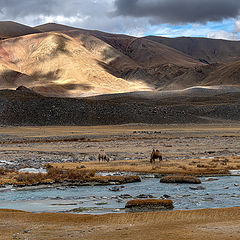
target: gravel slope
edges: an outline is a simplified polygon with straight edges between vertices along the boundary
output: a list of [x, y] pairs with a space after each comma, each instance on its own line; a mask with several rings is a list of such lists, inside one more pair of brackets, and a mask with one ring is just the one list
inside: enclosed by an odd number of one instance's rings
[[224, 121], [228, 120], [237, 122], [240, 118], [240, 92], [227, 92], [218, 95], [206, 94], [204, 90], [202, 96], [196, 95], [196, 88], [188, 94], [180, 94], [161, 96], [161, 94], [148, 92], [144, 93], [116, 94], [77, 99], [71, 98], [62, 98], [44, 97], [40, 95], [23, 88], [17, 91], [11, 90], [0, 90], [0, 124], [3, 125], [103, 125], [114, 124], [137, 123], [162, 124], [181, 123], [204, 123]]

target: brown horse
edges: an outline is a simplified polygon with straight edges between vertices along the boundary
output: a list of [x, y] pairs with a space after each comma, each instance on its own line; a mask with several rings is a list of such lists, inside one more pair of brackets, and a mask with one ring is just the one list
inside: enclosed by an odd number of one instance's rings
[[159, 162], [162, 161], [162, 154], [158, 151], [160, 150], [154, 150], [154, 148], [151, 154], [150, 161], [150, 163], [155, 163], [155, 159], [159, 159]]

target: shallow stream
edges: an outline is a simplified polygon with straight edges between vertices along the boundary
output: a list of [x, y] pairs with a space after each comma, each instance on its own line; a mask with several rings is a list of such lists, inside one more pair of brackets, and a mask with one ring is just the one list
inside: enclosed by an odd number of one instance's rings
[[[141, 182], [122, 185], [120, 191], [115, 191], [108, 190], [114, 186], [102, 186], [54, 187], [50, 186], [42, 188], [38, 187], [24, 188], [12, 188], [12, 187], [0, 189], [0, 208], [11, 209], [15, 209], [33, 212], [64, 212], [68, 211], [72, 212], [88, 214], [99, 214], [117, 212], [127, 212], [124, 208], [127, 201], [136, 198], [140, 198], [139, 194], [150, 195], [155, 198], [167, 198], [173, 200], [174, 204], [174, 210], [185, 209], [218, 208], [240, 206], [240, 176], [224, 176], [226, 177], [206, 178], [208, 177], [200, 178], [203, 184], [170, 184], [160, 183], [159, 178], [143, 178]], [[200, 191], [195, 189], [201, 187]]]

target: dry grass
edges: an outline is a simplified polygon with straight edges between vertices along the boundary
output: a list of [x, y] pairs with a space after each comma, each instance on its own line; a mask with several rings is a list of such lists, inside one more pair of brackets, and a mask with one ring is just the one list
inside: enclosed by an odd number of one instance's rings
[[173, 205], [173, 201], [172, 200], [168, 200], [150, 199], [134, 199], [136, 200], [131, 200], [127, 202], [125, 207], [128, 208], [138, 208], [145, 207], [149, 208], [154, 207], [161, 207], [165, 208], [170, 209], [174, 207]]
[[8, 172], [6, 171], [4, 175], [0, 175], [0, 185], [13, 184], [17, 186], [27, 186], [43, 184], [64, 183], [78, 184], [93, 183], [108, 184], [114, 182], [120, 184], [136, 182], [140, 182], [141, 178], [138, 176], [130, 176], [126, 175], [120, 176], [96, 176], [95, 171], [91, 170], [81, 169], [68, 169], [49, 167], [47, 173], [48, 174], [34, 173], [30, 173]]
[[195, 184], [199, 184], [201, 183], [200, 179], [197, 178], [193, 176], [187, 176], [180, 175], [176, 176], [166, 176], [161, 178], [160, 181], [160, 182], [165, 183], [186, 183]]
[[[149, 160], [132, 160], [112, 161], [108, 163], [100, 163], [95, 161], [89, 162], [84, 162], [84, 166], [89, 170], [93, 170], [97, 172], [110, 172], [117, 171], [132, 172], [151, 173], [155, 173], [167, 175], [172, 174], [184, 174], [201, 176], [202, 175], [225, 175], [229, 174], [229, 169], [239, 169], [238, 165], [240, 157], [238, 157], [237, 162], [234, 161], [233, 157], [228, 157], [229, 161], [227, 165], [222, 165], [221, 161], [213, 166], [210, 159], [192, 159], [178, 160], [164, 161], [160, 163], [150, 164]], [[55, 163], [50, 165], [61, 168], [70, 169], [76, 169], [80, 167], [83, 163], [73, 163], [68, 162], [64, 163]], [[198, 167], [196, 163], [200, 161], [207, 163], [202, 167]]]

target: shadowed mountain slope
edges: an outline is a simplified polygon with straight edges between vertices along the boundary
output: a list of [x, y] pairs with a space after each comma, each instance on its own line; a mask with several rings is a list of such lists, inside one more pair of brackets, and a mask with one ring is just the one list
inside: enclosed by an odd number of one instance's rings
[[[198, 88], [185, 90], [182, 94], [174, 93], [162, 95], [157, 92], [153, 94], [150, 92], [134, 94], [134, 93], [117, 94], [76, 99], [72, 98], [56, 98], [40, 96], [23, 88], [21, 88], [15, 91], [11, 90], [0, 90], [0, 125], [97, 125], [120, 124], [135, 123], [158, 124], [193, 123], [222, 123], [224, 124], [228, 121], [239, 121], [240, 117], [240, 108], [238, 107], [240, 103], [240, 90], [235, 92], [230, 89], [204, 89]], [[202, 93], [196, 98], [196, 93]]]
[[[81, 95], [121, 92], [151, 89], [145, 83], [136, 80], [132, 81], [128, 81], [120, 77], [121, 66], [116, 70], [114, 67], [114, 59], [118, 59], [117, 64], [125, 66], [128, 68], [137, 68], [137, 65], [130, 59], [100, 40], [93, 37], [94, 36], [81, 35], [77, 40], [61, 33], [40, 33], [42, 34], [28, 35], [13, 39], [9, 39], [1, 42], [1, 48], [3, 53], [0, 59], [0, 66], [3, 65], [3, 70], [1, 73], [0, 79], [4, 79], [6, 71], [4, 67], [10, 69], [9, 71], [16, 71], [22, 73], [18, 79], [8, 79], [8, 82], [4, 81], [0, 81], [2, 89], [7, 86], [16, 87], [20, 85], [25, 85], [32, 88], [38, 92], [46, 95], [57, 96], [72, 96], [77, 97]], [[88, 50], [81, 39], [92, 42], [92, 49]], [[105, 56], [105, 51], [108, 51], [109, 55]]]
[[146, 39], [160, 43], [168, 46], [184, 53], [196, 59], [200, 60], [205, 63], [228, 62], [240, 60], [240, 41], [230, 41], [217, 39], [199, 38], [184, 37], [174, 38], [169, 38], [154, 36], [148, 36], [144, 38]]
[[38, 33], [42, 32], [41, 31], [25, 25], [20, 24], [15, 22], [7, 21], [0, 21], [0, 39], [4, 39], [21, 36], [31, 34]]
[[[70, 97], [79, 97], [112, 93], [174, 89], [183, 89], [188, 87], [210, 85], [240, 86], [239, 71], [239, 61], [230, 61], [239, 59], [240, 53], [239, 42], [196, 38], [181, 38], [171, 39], [150, 36], [142, 38], [138, 38], [121, 34], [114, 34], [91, 30], [80, 29], [52, 23], [34, 27], [34, 31], [41, 32], [33, 34], [22, 31], [22, 36], [3, 40], [0, 41], [0, 88], [15, 88], [24, 85], [45, 96]], [[9, 22], [2, 22], [3, 26], [7, 29]], [[10, 22], [15, 26], [20, 24]], [[210, 64], [208, 62], [218, 62]]]

